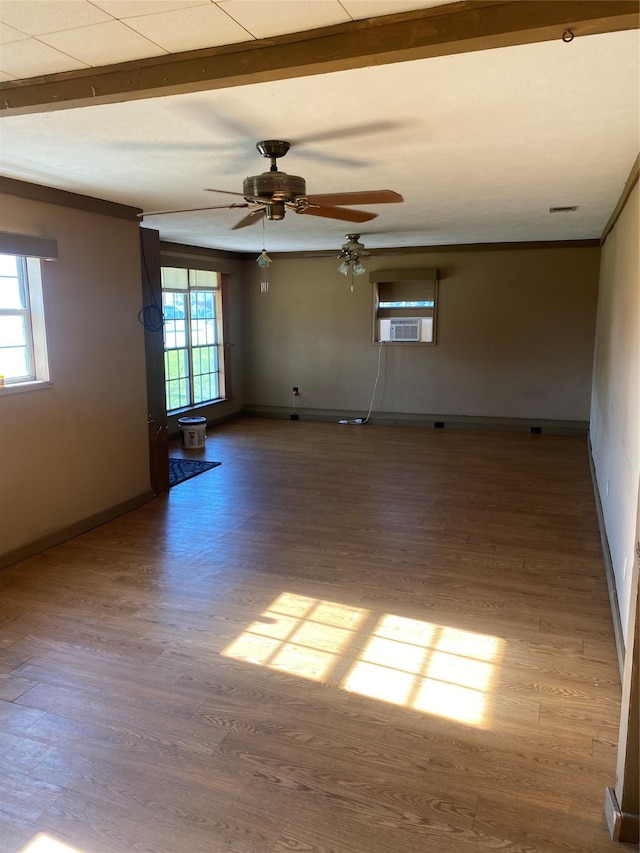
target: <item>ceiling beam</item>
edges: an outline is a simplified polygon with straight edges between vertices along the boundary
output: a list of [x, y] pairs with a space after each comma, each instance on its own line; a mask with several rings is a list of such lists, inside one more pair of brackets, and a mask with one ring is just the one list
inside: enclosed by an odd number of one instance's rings
[[368, 19], [330, 27], [227, 46], [168, 55], [78, 71], [72, 71], [0, 84], [0, 115], [31, 113], [216, 89], [371, 66], [560, 39], [638, 28], [640, 21], [640, 4], [635, 0], [466, 0], [435, 8]]
[[87, 211], [98, 214], [139, 221], [143, 210], [139, 208], [51, 187], [43, 186], [3, 176], [0, 176], [0, 193], [38, 201]]

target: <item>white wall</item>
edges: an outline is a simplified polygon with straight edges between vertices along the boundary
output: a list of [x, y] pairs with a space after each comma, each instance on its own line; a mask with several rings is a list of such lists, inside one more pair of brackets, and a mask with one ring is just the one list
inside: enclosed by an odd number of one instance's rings
[[[440, 277], [436, 346], [385, 345], [374, 412], [541, 419], [588, 422], [599, 266], [599, 247], [424, 252], [367, 259], [367, 269], [439, 267]], [[262, 296], [256, 277], [247, 291], [247, 374], [245, 386], [245, 406], [289, 406], [293, 384], [300, 387], [300, 408], [367, 412], [377, 368], [378, 346], [372, 344], [372, 288], [366, 275], [355, 279], [353, 293], [347, 279], [336, 272], [336, 260], [275, 257], [269, 271], [270, 292]]]
[[58, 240], [59, 260], [43, 264], [43, 284], [52, 387], [0, 396], [0, 555], [10, 552], [117, 505], [140, 497], [149, 491], [149, 474], [143, 329], [136, 318], [141, 305], [138, 222], [10, 195], [0, 195], [0, 230], [50, 237]]
[[640, 471], [640, 250], [639, 190], [637, 184], [619, 219], [603, 245], [594, 364], [590, 430], [594, 465], [614, 572], [623, 628], [627, 627], [636, 525], [636, 513]]

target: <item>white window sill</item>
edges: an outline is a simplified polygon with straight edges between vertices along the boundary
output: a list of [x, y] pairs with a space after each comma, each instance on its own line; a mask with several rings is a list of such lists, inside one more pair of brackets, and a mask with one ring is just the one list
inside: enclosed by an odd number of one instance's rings
[[167, 411], [168, 417], [187, 415], [200, 409], [218, 405], [228, 401], [231, 398], [227, 397], [217, 398], [213, 400], [207, 401], [190, 406]]
[[36, 380], [32, 381], [7, 384], [0, 386], [0, 397], [32, 391], [45, 389], [53, 387], [51, 380]]

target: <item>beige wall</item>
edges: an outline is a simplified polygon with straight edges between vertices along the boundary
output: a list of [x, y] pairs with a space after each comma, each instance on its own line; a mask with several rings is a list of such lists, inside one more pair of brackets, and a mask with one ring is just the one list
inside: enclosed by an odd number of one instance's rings
[[137, 222], [2, 194], [0, 198], [0, 230], [52, 237], [58, 240], [59, 260], [43, 264], [43, 283], [52, 387], [0, 396], [0, 555], [10, 552], [117, 505], [140, 497], [149, 491], [149, 475], [143, 330], [136, 317], [141, 307], [140, 260]]
[[[435, 347], [385, 345], [381, 360], [381, 373], [373, 411], [381, 413], [407, 413], [588, 422], [598, 282], [599, 248], [564, 248], [452, 251], [373, 257], [367, 260], [367, 269], [437, 267], [440, 271], [437, 342]], [[253, 280], [247, 291], [247, 363], [245, 407], [290, 407], [292, 385], [300, 386], [300, 407], [357, 414], [368, 411], [377, 368], [378, 347], [371, 344], [372, 294], [367, 275], [356, 279], [352, 293], [348, 279], [337, 273], [335, 259], [296, 259], [276, 256], [269, 270], [270, 288], [268, 295], [261, 295], [256, 271], [250, 270]]]
[[637, 184], [614, 228], [603, 246], [594, 364], [591, 415], [591, 438], [593, 457], [606, 531], [615, 577], [623, 630], [627, 627], [636, 525], [636, 513], [640, 473], [640, 249], [639, 190]]

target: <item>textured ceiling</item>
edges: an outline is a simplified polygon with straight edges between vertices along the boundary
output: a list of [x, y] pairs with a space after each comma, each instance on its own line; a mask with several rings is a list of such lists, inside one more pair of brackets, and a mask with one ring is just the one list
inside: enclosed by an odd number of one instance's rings
[[[269, 169], [255, 147], [257, 140], [279, 138], [293, 143], [278, 168], [305, 178], [308, 194], [390, 189], [402, 194], [404, 203], [370, 207], [379, 217], [360, 226], [288, 212], [284, 221], [231, 230], [247, 211], [228, 209], [144, 217], [145, 226], [160, 230], [162, 239], [215, 248], [253, 252], [265, 245], [271, 252], [337, 249], [347, 233], [361, 233], [367, 248], [599, 238], [619, 197], [639, 151], [638, 29], [494, 49], [184, 94], [21, 115], [0, 115], [0, 174], [131, 205], [149, 212], [242, 202], [242, 198], [204, 191], [206, 187], [241, 193], [243, 178]], [[281, 35], [440, 4], [399, 0], [225, 0], [216, 3], [182, 0], [1, 0], [0, 5], [0, 79], [6, 81]], [[574, 213], [548, 213], [554, 206], [578, 206]]]

